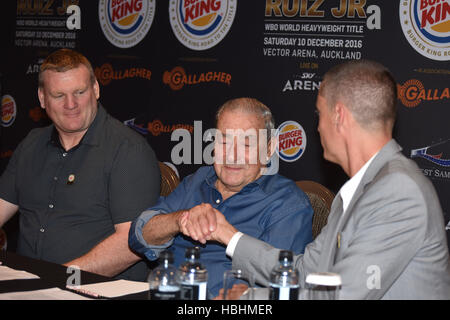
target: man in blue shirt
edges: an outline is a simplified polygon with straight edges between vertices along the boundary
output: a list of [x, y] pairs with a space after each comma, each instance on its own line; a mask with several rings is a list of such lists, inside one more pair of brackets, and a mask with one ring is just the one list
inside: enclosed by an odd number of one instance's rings
[[[259, 153], [261, 149], [255, 141], [266, 139], [268, 150], [272, 144], [270, 133], [274, 128], [274, 122], [270, 110], [256, 99], [241, 98], [227, 101], [216, 114], [217, 128], [214, 153], [214, 166], [203, 167], [193, 174], [185, 178], [177, 188], [167, 197], [161, 197], [156, 205], [143, 212], [133, 223], [130, 229], [129, 240], [130, 247], [150, 260], [156, 260], [160, 252], [169, 247], [173, 250], [176, 267], [183, 262], [186, 248], [196, 246], [201, 248], [200, 261], [206, 266], [209, 276], [208, 283], [209, 297], [217, 296], [222, 285], [224, 271], [231, 269], [231, 260], [227, 257], [224, 246], [216, 242], [207, 242], [215, 227], [215, 210], [220, 211], [231, 225], [242, 231], [277, 247], [291, 250], [297, 254], [303, 253], [305, 246], [312, 241], [312, 220], [313, 210], [305, 193], [300, 190], [293, 181], [276, 174], [268, 174]], [[203, 226], [203, 233], [197, 233], [191, 226], [195, 223]]]

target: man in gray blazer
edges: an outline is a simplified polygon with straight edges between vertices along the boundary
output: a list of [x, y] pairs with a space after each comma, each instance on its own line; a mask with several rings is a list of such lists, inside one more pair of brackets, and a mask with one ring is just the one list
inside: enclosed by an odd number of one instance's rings
[[[402, 155], [401, 148], [391, 137], [396, 113], [396, 84], [388, 69], [377, 63], [365, 60], [348, 62], [334, 67], [324, 77], [317, 100], [316, 106], [320, 117], [318, 129], [324, 151], [324, 158], [340, 165], [350, 178], [339, 191], [333, 202], [328, 222], [314, 242], [307, 246], [303, 255], [296, 256], [294, 262], [300, 273], [301, 284], [304, 285], [307, 274], [314, 272], [331, 272], [340, 274], [342, 281], [340, 299], [450, 299], [450, 265], [442, 211], [437, 195], [431, 183], [423, 175], [415, 163]], [[261, 241], [239, 232], [218, 213], [214, 230], [204, 236], [227, 244], [227, 252], [233, 259], [233, 268], [239, 268], [255, 274], [257, 282], [267, 286], [271, 269], [277, 262], [279, 250]]]

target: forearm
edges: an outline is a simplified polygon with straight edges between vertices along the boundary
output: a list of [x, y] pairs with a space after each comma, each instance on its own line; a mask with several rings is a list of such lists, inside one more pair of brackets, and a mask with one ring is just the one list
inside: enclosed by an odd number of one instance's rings
[[141, 259], [141, 258], [132, 252], [128, 246], [127, 237], [127, 233], [121, 232], [116, 232], [101, 242], [84, 255], [64, 264], [66, 266], [74, 265], [79, 267], [82, 270], [103, 275], [106, 276], [111, 277], [115, 276], [129, 267]]
[[142, 230], [142, 235], [147, 244], [152, 245], [161, 245], [166, 243], [176, 236], [180, 231], [180, 223], [179, 225], [180, 218], [184, 211], [180, 210], [172, 213], [166, 214], [160, 214], [155, 216], [148, 221], [145, 225]]
[[2, 199], [0, 197], [0, 227], [1, 227], [17, 212], [18, 208], [18, 206]]

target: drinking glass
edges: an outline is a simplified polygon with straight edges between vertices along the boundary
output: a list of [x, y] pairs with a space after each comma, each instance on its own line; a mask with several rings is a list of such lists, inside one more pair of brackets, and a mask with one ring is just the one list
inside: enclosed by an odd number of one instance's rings
[[342, 283], [341, 278], [339, 274], [326, 272], [320, 273], [312, 273], [308, 274], [305, 281], [306, 283], [306, 295], [308, 300], [335, 300], [339, 299], [339, 293]]
[[223, 300], [254, 300], [254, 276], [243, 271], [239, 269], [235, 270], [228, 270], [224, 272], [223, 291]]

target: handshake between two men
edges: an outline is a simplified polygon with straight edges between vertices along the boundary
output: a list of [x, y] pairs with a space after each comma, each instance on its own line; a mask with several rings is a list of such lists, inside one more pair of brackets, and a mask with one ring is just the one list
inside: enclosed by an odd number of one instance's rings
[[211, 204], [203, 203], [185, 211], [180, 211], [178, 222], [180, 232], [196, 241], [204, 244], [208, 241], [217, 241], [227, 246], [233, 236], [238, 230], [229, 223], [221, 212], [210, 205]]

